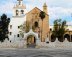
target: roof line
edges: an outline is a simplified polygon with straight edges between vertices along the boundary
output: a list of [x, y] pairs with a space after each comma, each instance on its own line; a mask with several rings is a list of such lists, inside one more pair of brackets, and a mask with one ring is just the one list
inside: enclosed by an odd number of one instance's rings
[[[41, 11], [43, 11], [38, 8], [39, 7], [35, 7], [27, 13], [25, 14], [27, 14], [33, 10], [35, 8], [39, 9]], [[49, 16], [46, 12], [45, 14]]]

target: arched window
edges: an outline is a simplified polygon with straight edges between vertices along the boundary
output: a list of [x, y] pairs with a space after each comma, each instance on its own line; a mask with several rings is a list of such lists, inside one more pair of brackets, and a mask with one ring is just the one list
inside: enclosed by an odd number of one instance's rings
[[50, 31], [52, 31], [52, 28], [50, 28]]
[[12, 25], [10, 25], [10, 29], [12, 29]]
[[51, 37], [51, 42], [55, 42], [56, 38], [54, 34], [52, 34]]
[[21, 10], [21, 14], [24, 14], [24, 10]]
[[17, 37], [20, 37], [19, 33], [18, 35], [17, 33]]
[[15, 11], [18, 12], [18, 10]]
[[16, 16], [17, 16], [19, 11], [17, 9], [16, 12]]
[[35, 22], [34, 25], [36, 27], [38, 27], [38, 22]]
[[64, 37], [65, 39], [66, 37], [69, 42], [71, 41], [70, 36], [69, 34], [65, 34]]
[[10, 32], [10, 35], [12, 35], [12, 32]]

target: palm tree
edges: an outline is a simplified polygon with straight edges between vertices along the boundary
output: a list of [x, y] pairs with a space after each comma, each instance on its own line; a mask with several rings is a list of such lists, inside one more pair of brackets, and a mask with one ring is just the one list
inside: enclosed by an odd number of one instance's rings
[[45, 17], [45, 12], [41, 11], [39, 15], [39, 17], [40, 17], [42, 21], [42, 25], [41, 36], [41, 41], [43, 41], [42, 38], [43, 26], [43, 21]]
[[66, 26], [65, 28], [66, 24], [66, 21], [65, 20], [63, 21], [60, 19], [58, 19], [54, 21], [54, 25], [53, 32], [53, 36], [54, 34], [56, 38], [57, 37], [59, 40], [59, 41], [63, 42], [64, 38], [63, 40], [63, 36], [65, 33]]

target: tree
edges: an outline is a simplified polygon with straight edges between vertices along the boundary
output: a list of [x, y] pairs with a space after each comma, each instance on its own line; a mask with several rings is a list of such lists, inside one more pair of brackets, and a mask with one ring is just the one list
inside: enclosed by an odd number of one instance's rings
[[39, 15], [39, 17], [40, 17], [42, 21], [42, 25], [41, 36], [41, 42], [42, 40], [43, 42], [42, 37], [43, 25], [43, 21], [45, 17], [45, 12], [41, 11]]
[[27, 21], [25, 22], [21, 25], [20, 26], [20, 32], [19, 30], [21, 37], [22, 35], [22, 39], [24, 36], [25, 31], [26, 33], [29, 32], [30, 28], [29, 22]]
[[53, 31], [53, 35], [59, 39], [59, 41], [63, 42], [64, 38], [63, 40], [63, 37], [65, 33], [66, 23], [65, 19], [64, 21], [61, 21], [61, 19], [58, 19], [54, 21]]
[[1, 19], [0, 22], [0, 41], [2, 42], [6, 39], [4, 38], [8, 38], [9, 40], [8, 35], [8, 27], [10, 20], [10, 19], [9, 17], [8, 19], [6, 14], [3, 14], [0, 19]]
[[19, 27], [20, 31], [19, 32], [23, 39], [24, 36], [25, 28], [25, 26], [24, 25], [26, 24], [22, 24], [22, 25], [19, 26], [20, 28]]

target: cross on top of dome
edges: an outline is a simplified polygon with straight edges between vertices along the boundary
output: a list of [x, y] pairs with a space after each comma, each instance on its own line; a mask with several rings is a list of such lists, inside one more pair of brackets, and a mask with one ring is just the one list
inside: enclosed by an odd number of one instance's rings
[[19, 1], [24, 1], [22, 0], [16, 0]]
[[16, 0], [19, 1], [19, 5], [22, 3], [20, 2], [24, 0]]

